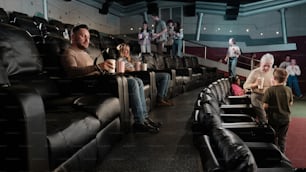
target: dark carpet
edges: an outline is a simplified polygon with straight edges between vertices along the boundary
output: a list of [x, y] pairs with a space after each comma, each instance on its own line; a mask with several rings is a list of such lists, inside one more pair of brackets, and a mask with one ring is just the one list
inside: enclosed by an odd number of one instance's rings
[[292, 161], [293, 167], [298, 168], [306, 168], [306, 133], [305, 135], [306, 129], [306, 118], [300, 117], [292, 117], [292, 119], [289, 126], [286, 144], [286, 149], [285, 153], [287, 157]]
[[[172, 99], [175, 104], [173, 107], [155, 107], [149, 115], [154, 119], [164, 122], [159, 134], [151, 134], [147, 133], [137, 134], [132, 132], [127, 134], [123, 138], [106, 157], [101, 164], [96, 170], [96, 172], [181, 172], [187, 172], [202, 171], [202, 168], [199, 155], [192, 142], [192, 135], [189, 123], [195, 100], [201, 89], [197, 89], [180, 95]], [[299, 100], [294, 102], [292, 109], [292, 120], [289, 127], [286, 146], [286, 155], [291, 161], [294, 168], [306, 168], [306, 133], [306, 128], [305, 108], [306, 100]]]
[[175, 105], [171, 107], [156, 107], [150, 114], [151, 118], [164, 122], [158, 134], [142, 133], [137, 134], [132, 132], [124, 136], [121, 142], [116, 145], [112, 151], [108, 154], [96, 171], [99, 172], [172, 172], [187, 172], [202, 171], [200, 157], [192, 142], [192, 134], [190, 126], [190, 122], [191, 112], [193, 111], [194, 103], [200, 90], [200, 88], [192, 91], [182, 94], [172, 99]]

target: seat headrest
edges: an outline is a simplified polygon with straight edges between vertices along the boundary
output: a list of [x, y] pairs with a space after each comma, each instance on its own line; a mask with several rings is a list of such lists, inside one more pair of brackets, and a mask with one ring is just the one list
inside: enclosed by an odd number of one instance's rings
[[9, 17], [6, 11], [2, 8], [0, 8], [0, 22], [3, 23], [9, 23]]
[[153, 57], [154, 56], [148, 53], [146, 53], [142, 54], [142, 56], [143, 62], [147, 63], [147, 68], [150, 69], [154, 70], [156, 69], [155, 58]]
[[63, 76], [63, 71], [62, 66], [60, 60], [62, 56], [66, 49], [70, 46], [70, 42], [62, 37], [55, 35], [47, 35], [44, 40], [45, 40], [43, 44], [38, 44], [39, 49], [41, 56], [43, 64], [43, 70], [47, 72], [50, 76]]
[[2, 76], [3, 76], [0, 81], [0, 84], [7, 84], [10, 82], [6, 79], [11, 76], [16, 75], [28, 73], [40, 72], [42, 69], [42, 64], [40, 59], [39, 54], [35, 45], [32, 38], [23, 30], [13, 26], [6, 24], [0, 23], [0, 68]]
[[257, 166], [255, 160], [255, 159], [252, 153], [245, 143], [234, 133], [227, 129], [223, 128], [214, 128], [212, 134], [212, 138], [215, 144], [215, 145], [219, 151], [220, 155], [224, 158], [226, 171], [257, 171]]

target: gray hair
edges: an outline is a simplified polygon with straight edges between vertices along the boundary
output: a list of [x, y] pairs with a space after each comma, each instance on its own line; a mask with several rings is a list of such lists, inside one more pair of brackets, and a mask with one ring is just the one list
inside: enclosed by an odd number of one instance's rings
[[268, 53], [264, 54], [261, 58], [260, 63], [266, 63], [267, 62], [272, 63], [273, 66], [274, 62], [274, 56], [272, 54]]

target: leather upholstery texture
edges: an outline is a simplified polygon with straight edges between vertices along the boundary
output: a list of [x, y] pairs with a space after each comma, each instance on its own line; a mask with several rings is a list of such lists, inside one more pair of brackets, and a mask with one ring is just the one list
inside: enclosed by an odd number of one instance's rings
[[[1, 145], [6, 145], [7, 149], [1, 156], [1, 162], [7, 165], [1, 166], [0, 171], [30, 171], [37, 172], [57, 170], [68, 171], [87, 171], [94, 168], [120, 138], [125, 131], [126, 123], [129, 123], [125, 107], [127, 84], [126, 80], [120, 76], [105, 76], [101, 77], [93, 76], [84, 78], [70, 79], [64, 77], [59, 69], [54, 67], [58, 66], [58, 59], [66, 44], [62, 44], [52, 36], [46, 38], [46, 43], [37, 47], [44, 47], [38, 51], [32, 37], [23, 30], [7, 24], [0, 24], [0, 59], [1, 79], [0, 98], [1, 104], [0, 109], [1, 137], [6, 139], [1, 141]], [[17, 133], [8, 136], [7, 133]], [[10, 159], [17, 159], [13, 163]]]
[[[221, 108], [224, 104], [222, 95], [223, 97], [229, 94], [224, 94], [221, 89], [223, 84], [221, 80], [218, 82], [214, 82], [201, 90], [194, 105], [194, 110], [192, 114], [193, 121], [192, 124], [192, 130], [194, 134], [194, 143], [200, 153], [203, 166], [203, 171], [246, 171], [250, 172], [265, 171], [292, 171], [293, 169], [290, 160], [279, 149], [275, 144], [275, 133], [271, 126], [259, 123], [254, 120], [249, 121], [248, 119], [252, 119], [251, 114], [241, 114], [239, 109], [230, 114], [222, 114], [225, 112]], [[236, 107], [237, 103], [232, 105]], [[230, 107], [231, 103], [226, 106]]]

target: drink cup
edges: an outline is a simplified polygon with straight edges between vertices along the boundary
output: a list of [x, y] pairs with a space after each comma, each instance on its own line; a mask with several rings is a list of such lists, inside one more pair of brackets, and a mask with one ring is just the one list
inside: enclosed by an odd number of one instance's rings
[[138, 39], [142, 39], [143, 37], [143, 36], [140, 32], [138, 35]]
[[110, 62], [111, 64], [112, 62], [113, 69], [109, 69], [108, 72], [111, 73], [115, 73], [116, 64], [116, 60], [114, 59], [107, 59], [106, 61]]
[[141, 70], [143, 71], [147, 71], [147, 63], [143, 63], [141, 66]]
[[140, 71], [141, 69], [141, 62], [139, 61], [138, 60], [135, 64], [135, 71]]
[[264, 77], [258, 77], [258, 83], [259, 81], [258, 85], [258, 89], [263, 89], [264, 83]]
[[125, 62], [121, 61], [118, 61], [117, 66], [117, 73], [124, 73], [125, 71]]

